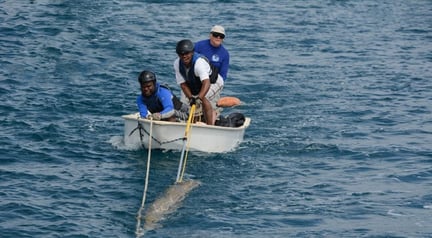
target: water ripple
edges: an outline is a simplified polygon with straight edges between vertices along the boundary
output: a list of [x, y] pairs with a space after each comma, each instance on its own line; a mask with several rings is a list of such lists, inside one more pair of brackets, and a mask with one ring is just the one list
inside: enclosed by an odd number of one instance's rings
[[[3, 237], [134, 237], [136, 213], [140, 205], [146, 166], [147, 151], [140, 148], [128, 148], [122, 141], [123, 120], [119, 116], [136, 110], [135, 99], [139, 92], [136, 79], [141, 69], [155, 70], [160, 82], [170, 84], [177, 94], [172, 66], [175, 56], [175, 42], [183, 38], [198, 40], [207, 37], [210, 26], [220, 23], [226, 27], [227, 35], [224, 43], [231, 53], [230, 71], [223, 94], [239, 97], [244, 105], [226, 109], [223, 113], [242, 112], [253, 119], [243, 142], [234, 152], [222, 154], [190, 153], [186, 176], [200, 181], [202, 186], [191, 193], [178, 210], [162, 222], [163, 227], [145, 235], [154, 237], [431, 237], [430, 223], [432, 142], [431, 97], [432, 84], [431, 21], [431, 5], [426, 1], [323, 1], [311, 2], [253, 1], [246, 2], [236, 0], [208, 1], [82, 1], [42, 1], [1, 1], [0, 18], [0, 160], [2, 165], [0, 169], [0, 226]], [[153, 151], [148, 202], [154, 200], [175, 178], [180, 152]]]

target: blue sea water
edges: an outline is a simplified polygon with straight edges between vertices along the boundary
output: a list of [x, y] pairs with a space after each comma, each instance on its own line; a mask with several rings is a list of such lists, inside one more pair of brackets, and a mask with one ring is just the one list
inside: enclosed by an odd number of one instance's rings
[[[308, 1], [256, 0], [192, 1], [120, 0], [114, 1], [0, 0], [0, 237], [135, 237], [136, 214], [141, 205], [148, 153], [147, 149], [127, 148], [123, 143], [123, 115], [136, 111], [135, 99], [139, 92], [136, 79], [140, 71], [147, 69], [155, 71], [160, 82], [171, 84], [177, 93], [172, 66], [175, 56], [175, 42], [186, 37], [194, 41], [206, 38], [212, 25], [222, 23], [228, 33], [224, 43], [231, 55], [230, 70], [223, 95], [239, 97], [245, 103], [224, 112], [239, 111], [253, 118], [243, 142], [235, 151], [221, 154], [189, 153], [186, 176], [200, 181], [202, 185], [190, 193], [178, 209], [162, 222], [162, 227], [144, 235], [151, 237], [432, 237], [432, 2], [428, 0], [403, 1], [395, 0], [371, 1], [328, 0]], [[150, 154], [152, 158], [147, 202], [151, 202], [174, 182], [180, 151], [154, 151]]]

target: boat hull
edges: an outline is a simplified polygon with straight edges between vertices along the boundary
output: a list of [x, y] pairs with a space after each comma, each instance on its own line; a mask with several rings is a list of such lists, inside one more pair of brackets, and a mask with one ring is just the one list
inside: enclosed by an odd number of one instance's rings
[[[215, 152], [226, 152], [234, 150], [243, 140], [244, 134], [246, 129], [250, 123], [250, 118], [247, 117], [244, 124], [240, 127], [229, 127], [211, 126], [200, 123], [195, 123], [191, 125], [189, 141], [185, 141], [185, 135], [186, 123], [180, 122], [153, 121], [151, 135], [152, 139], [151, 144], [151, 149], [177, 150], [181, 150], [186, 142], [190, 151], [200, 151], [212, 153]], [[151, 121], [143, 118], [139, 118], [138, 113], [121, 116], [124, 120], [124, 145], [133, 147], [140, 146], [149, 147], [149, 143], [150, 127]]]

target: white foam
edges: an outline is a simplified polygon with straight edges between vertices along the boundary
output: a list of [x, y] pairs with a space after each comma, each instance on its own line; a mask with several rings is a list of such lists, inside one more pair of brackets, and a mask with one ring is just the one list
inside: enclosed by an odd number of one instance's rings
[[112, 136], [108, 141], [112, 146], [119, 150], [137, 150], [142, 149], [142, 145], [140, 143], [134, 144], [131, 143], [131, 144], [126, 145], [124, 142], [123, 136]]

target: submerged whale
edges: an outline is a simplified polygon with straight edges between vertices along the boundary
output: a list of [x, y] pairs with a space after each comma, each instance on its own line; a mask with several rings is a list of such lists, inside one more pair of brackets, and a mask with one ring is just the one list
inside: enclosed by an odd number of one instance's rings
[[163, 195], [158, 198], [150, 205], [145, 214], [144, 221], [144, 230], [153, 230], [160, 227], [159, 222], [164, 219], [168, 215], [175, 211], [179, 207], [181, 202], [183, 201], [187, 194], [189, 192], [200, 185], [200, 182], [193, 180], [188, 180], [186, 181], [182, 181], [170, 186]]

